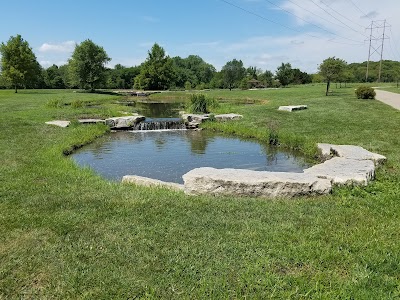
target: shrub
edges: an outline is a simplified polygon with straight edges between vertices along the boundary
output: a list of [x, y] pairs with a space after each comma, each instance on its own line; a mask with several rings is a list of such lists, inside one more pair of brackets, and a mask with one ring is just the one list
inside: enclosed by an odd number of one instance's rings
[[65, 104], [63, 100], [64, 99], [57, 98], [49, 100], [46, 104], [47, 107], [52, 108], [60, 108], [64, 106]]
[[185, 85], [185, 90], [191, 90], [192, 88], [192, 84], [188, 81], [186, 81], [184, 87]]
[[202, 94], [193, 94], [190, 96], [190, 100], [189, 111], [192, 113], [209, 113], [209, 108], [211, 107], [215, 108], [219, 106], [218, 101], [213, 98], [209, 98]]
[[74, 108], [80, 108], [84, 106], [84, 102], [81, 100], [75, 100], [71, 102], [71, 107]]
[[373, 88], [366, 86], [359, 86], [356, 90], [355, 92], [358, 99], [375, 99], [376, 93]]
[[279, 143], [278, 138], [278, 134], [279, 124], [277, 121], [273, 120], [267, 122], [268, 134], [269, 145], [278, 145]]

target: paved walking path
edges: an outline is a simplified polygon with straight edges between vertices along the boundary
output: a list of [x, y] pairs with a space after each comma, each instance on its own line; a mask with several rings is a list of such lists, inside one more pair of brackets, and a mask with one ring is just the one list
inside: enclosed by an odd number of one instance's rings
[[377, 89], [375, 89], [376, 95], [376, 99], [384, 103], [389, 105], [398, 110], [400, 110], [400, 94], [389, 92]]

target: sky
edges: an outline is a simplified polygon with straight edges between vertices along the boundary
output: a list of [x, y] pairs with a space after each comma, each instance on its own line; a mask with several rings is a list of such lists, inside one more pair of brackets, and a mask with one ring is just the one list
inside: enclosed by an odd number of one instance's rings
[[[274, 72], [281, 63], [289, 63], [294, 67], [310, 73], [316, 72], [320, 63], [325, 59], [333, 56], [341, 58], [349, 63], [366, 61], [368, 57], [372, 20], [374, 27], [386, 27], [383, 58], [400, 61], [400, 0], [200, 0], [96, 0], [29, 0], [9, 1], [1, 0], [0, 41], [6, 43], [10, 37], [19, 34], [29, 43], [41, 65], [46, 68], [53, 64], [60, 65], [67, 63], [76, 45], [87, 39], [103, 47], [111, 59], [109, 67], [119, 64], [126, 66], [134, 66], [142, 63], [154, 43], [161, 45], [169, 56], [179, 56], [183, 58], [189, 55], [198, 55], [218, 69], [234, 58], [242, 60], [246, 67], [252, 66]], [[372, 41], [371, 60], [378, 61], [380, 56], [383, 28], [372, 29]]]

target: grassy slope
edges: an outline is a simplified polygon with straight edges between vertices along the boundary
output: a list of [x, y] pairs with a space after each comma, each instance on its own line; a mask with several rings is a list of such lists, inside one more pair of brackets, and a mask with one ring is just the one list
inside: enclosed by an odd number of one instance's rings
[[[334, 96], [323, 97], [323, 86], [264, 91], [211, 91], [211, 95], [224, 99], [256, 99], [258, 104], [252, 105], [225, 103], [219, 108], [219, 112], [238, 112], [245, 116], [244, 121], [219, 126], [219, 130], [268, 139], [267, 125], [272, 119], [279, 122], [278, 134], [282, 144], [301, 149], [310, 155], [315, 155], [315, 142], [350, 143], [387, 155], [389, 163], [378, 172], [376, 182], [365, 188], [343, 188], [326, 197], [266, 201], [258, 199], [198, 197], [190, 197], [169, 190], [144, 188], [107, 182], [88, 170], [81, 170], [61, 154], [64, 149], [89, 141], [107, 130], [102, 126], [72, 126], [66, 129], [44, 125], [45, 121], [57, 118], [75, 119], [79, 116], [102, 116], [115, 114], [123, 108], [110, 106], [110, 96], [71, 93], [63, 91], [23, 91], [16, 95], [9, 91], [0, 92], [0, 298], [126, 298], [130, 297], [199, 298], [333, 298], [375, 299], [400, 297], [400, 281], [398, 268], [400, 264], [399, 201], [400, 190], [399, 113], [379, 102], [355, 100], [352, 89], [335, 90]], [[68, 103], [77, 100], [94, 102], [107, 108], [50, 108], [45, 105], [56, 98]], [[308, 104], [310, 110], [293, 113], [277, 112], [276, 107], [287, 104]]]
[[400, 93], [400, 89], [398, 87], [394, 86], [389, 86], [391, 87], [385, 87], [381, 89], [383, 90], [395, 93]]

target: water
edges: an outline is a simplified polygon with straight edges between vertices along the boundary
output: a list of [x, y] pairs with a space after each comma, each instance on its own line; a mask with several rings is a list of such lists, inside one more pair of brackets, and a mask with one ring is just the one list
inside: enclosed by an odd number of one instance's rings
[[137, 124], [134, 128], [134, 130], [169, 130], [186, 129], [186, 128], [185, 124], [181, 118], [146, 118], [146, 120]]
[[134, 110], [139, 113], [147, 117], [154, 118], [175, 118], [179, 117], [179, 111], [184, 110], [185, 106], [183, 102], [173, 101], [175, 102], [168, 102], [164, 103], [162, 102], [158, 103], [150, 102], [136, 102], [134, 106]]
[[249, 169], [258, 171], [301, 172], [305, 168], [309, 167], [305, 160], [288, 152], [282, 152], [270, 147], [261, 144], [255, 141], [223, 136], [211, 132], [184, 130], [174, 131], [150, 131], [120, 132], [112, 133], [97, 140], [93, 143], [82, 148], [71, 156], [80, 166], [88, 166], [106, 178], [120, 181], [124, 175], [137, 175], [169, 182], [183, 183], [182, 175], [195, 168], [202, 167]]

